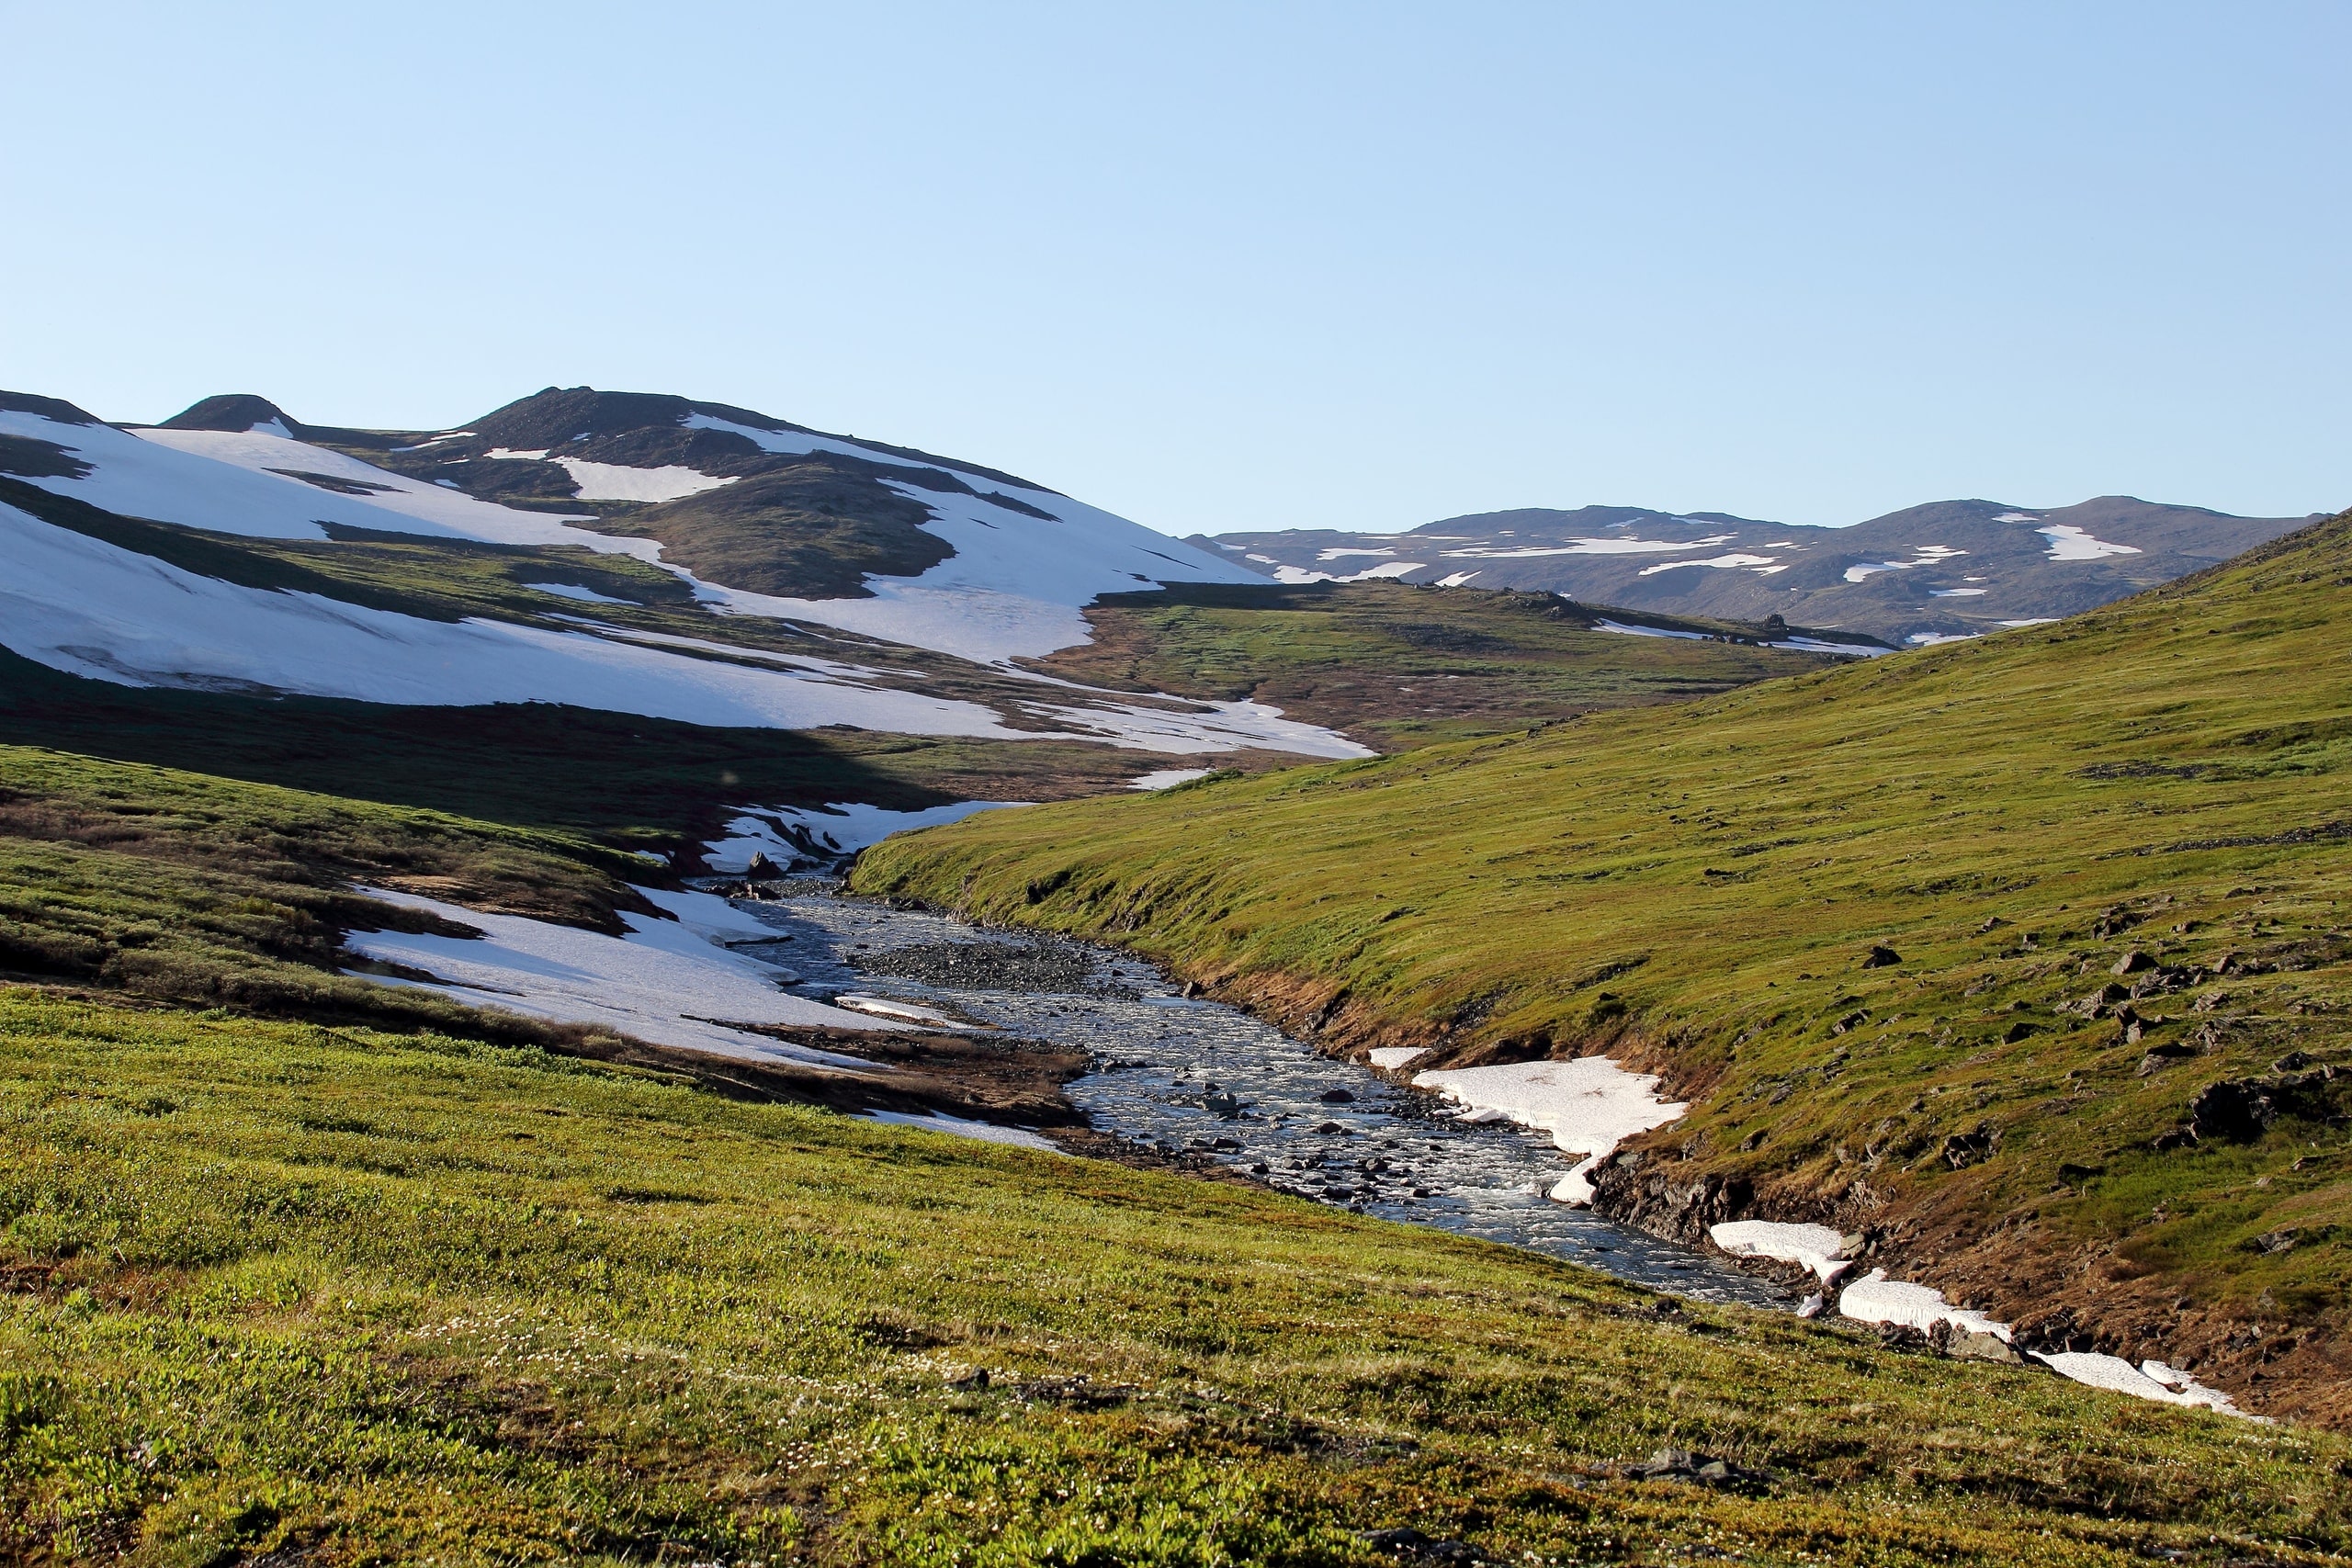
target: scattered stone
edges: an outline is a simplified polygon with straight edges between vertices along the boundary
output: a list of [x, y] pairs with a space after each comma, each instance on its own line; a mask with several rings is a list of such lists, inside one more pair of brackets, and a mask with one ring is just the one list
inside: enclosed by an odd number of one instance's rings
[[763, 852], [754, 852], [744, 870], [743, 876], [748, 881], [770, 881], [781, 879], [786, 873]]
[[1959, 1170], [1984, 1158], [1993, 1151], [1998, 1141], [1996, 1132], [1981, 1127], [1973, 1133], [1949, 1134], [1941, 1149], [1941, 1156], [1950, 1168]]
[[1483, 1560], [1476, 1549], [1458, 1540], [1437, 1540], [1412, 1527], [1399, 1527], [1366, 1532], [1358, 1537], [1366, 1546], [1401, 1559], [1426, 1562], [1475, 1563]]
[[1946, 1318], [1935, 1323], [1925, 1336], [1929, 1349], [1938, 1354], [1953, 1359], [1979, 1360], [2006, 1364], [2018, 1364], [2021, 1359], [2009, 1344], [1992, 1334], [1966, 1329]]
[[1353, 1103], [1358, 1097], [1351, 1091], [1342, 1087], [1335, 1087], [1325, 1090], [1320, 1094], [1319, 1099], [1322, 1102], [1335, 1104]]
[[1335, 1121], [1327, 1121], [1318, 1124], [1314, 1130], [1317, 1134], [1331, 1135], [1343, 1135], [1347, 1131], [1344, 1125]]
[[1861, 961], [1860, 967], [1868, 969], [1896, 965], [1904, 962], [1902, 956], [1892, 948], [1883, 944], [1876, 944], [1871, 947]]
[[2154, 967], [2154, 961], [2144, 952], [2135, 949], [2123, 953], [2113, 964], [2110, 973], [2120, 976], [2137, 973]]
[[1645, 1480], [1683, 1480], [1720, 1485], [1738, 1483], [1765, 1484], [1773, 1480], [1770, 1472], [1745, 1467], [1722, 1458], [1670, 1448], [1657, 1450], [1645, 1463], [1628, 1467], [1625, 1472], [1632, 1478]]
[[853, 951], [850, 961], [862, 973], [888, 976], [928, 985], [980, 990], [1052, 994], [1074, 993], [1085, 988], [1094, 968], [1092, 958], [1079, 949], [1054, 942], [1031, 943], [992, 941], [929, 942], [872, 953]]

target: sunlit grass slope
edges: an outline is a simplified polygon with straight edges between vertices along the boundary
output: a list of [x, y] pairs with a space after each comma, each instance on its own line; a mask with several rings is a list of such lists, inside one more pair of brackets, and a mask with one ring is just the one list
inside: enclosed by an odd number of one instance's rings
[[662, 874], [662, 868], [571, 829], [529, 828], [26, 747], [0, 746], [0, 978], [39, 979], [130, 993], [147, 1000], [229, 1007], [321, 1021], [494, 1031], [510, 1041], [544, 1042], [547, 1029], [511, 1014], [481, 1015], [424, 990], [388, 987], [345, 976], [344, 933], [351, 928], [434, 930], [434, 918], [358, 896], [355, 882], [394, 886], [486, 909], [619, 932], [621, 908], [653, 912], [629, 884]]
[[[998, 813], [880, 846], [857, 869], [864, 890], [923, 897], [981, 916], [1119, 940], [1347, 1045], [1383, 1036], [1436, 1047], [1427, 1064], [1611, 1049], [1660, 1071], [1694, 1109], [1603, 1182], [1619, 1209], [1690, 1235], [1735, 1211], [1822, 1218], [1871, 1234], [1879, 1259], [1979, 1300], [2006, 1316], [2129, 1354], [2178, 1353], [2269, 1407], [2346, 1418], [2352, 1378], [2340, 1338], [2352, 1270], [2352, 1170], [2344, 1122], [2348, 1079], [2301, 1081], [2347, 1055], [2352, 912], [2352, 519], [2337, 518], [2228, 566], [2073, 621], [1747, 688], [1671, 709], [1599, 715], [1524, 739], [1464, 744], [1143, 797]], [[2177, 1137], [2200, 1091], [2214, 1084], [2261, 1117], [2207, 1115], [2196, 1142]], [[2113, 984], [2103, 1017], [2065, 1008]]]
[[[1175, 584], [1159, 592], [1108, 595], [1086, 612], [1092, 639], [1038, 661], [1039, 667], [1069, 678], [1215, 700], [1248, 699], [1277, 705], [1290, 716], [1332, 727], [1381, 751], [1526, 728], [1591, 710], [1662, 703], [1719, 693], [1754, 681], [1822, 668], [1829, 657], [1760, 646], [1776, 636], [1766, 628], [1593, 610], [1546, 593], [1490, 592], [1370, 581], [1295, 585]], [[1661, 625], [1677, 635], [1639, 637], [1597, 628], [1609, 620]]]
[[[139, 1013], [0, 988], [0, 1559], [166, 1563], [604, 1561], [910, 1564], [1361, 1564], [1389, 1561], [1356, 1532], [1404, 1525], [1475, 1542], [1495, 1562], [1917, 1563], [2306, 1562], [2352, 1545], [2343, 1439], [2137, 1404], [2033, 1373], [1937, 1363], [1782, 1316], [1696, 1307], [1662, 1314], [1647, 1295], [1561, 1263], [1258, 1192], [892, 1129], [804, 1109], [736, 1102], [525, 1050], [168, 1012]], [[1774, 1480], [1728, 1491], [1593, 1473], [1670, 1443], [1771, 1471]]]

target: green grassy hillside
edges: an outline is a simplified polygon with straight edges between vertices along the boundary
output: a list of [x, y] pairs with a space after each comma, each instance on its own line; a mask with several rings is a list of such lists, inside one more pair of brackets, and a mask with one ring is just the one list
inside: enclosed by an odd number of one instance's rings
[[[804, 1109], [728, 1100], [520, 1049], [166, 1012], [136, 1013], [0, 987], [0, 1559], [159, 1564], [588, 1562], [893, 1564], [1363, 1564], [1397, 1562], [1362, 1533], [1408, 1525], [1513, 1563], [2304, 1563], [2352, 1547], [2344, 1439], [2133, 1403], [2038, 1374], [1939, 1363], [1782, 1316], [1658, 1303], [1569, 1265], [1254, 1191], [899, 1131]], [[1667, 1445], [1725, 1457], [1771, 1477], [1718, 1488], [1620, 1473]]]
[[0, 978], [38, 979], [128, 993], [146, 1000], [399, 1027], [432, 1026], [522, 1042], [548, 1039], [549, 1028], [509, 1014], [481, 1015], [424, 991], [387, 987], [344, 976], [343, 936], [349, 928], [435, 930], [433, 917], [366, 899], [348, 890], [356, 881], [401, 887], [470, 906], [619, 933], [618, 909], [653, 910], [628, 885], [662, 877], [662, 868], [575, 832], [532, 829], [28, 748], [0, 746]]
[[2352, 1269], [2352, 794], [2351, 517], [2342, 517], [2202, 575], [2073, 621], [1769, 683], [1668, 709], [1592, 716], [1524, 739], [1456, 745], [1130, 799], [1001, 813], [879, 846], [857, 868], [861, 888], [1126, 943], [1347, 1049], [1381, 1040], [1432, 1045], [1426, 1066], [1605, 1050], [1665, 1073], [1691, 1116], [1646, 1138], [1602, 1179], [1614, 1211], [1687, 1235], [1736, 1213], [1825, 1219], [1871, 1235], [1873, 1259], [2055, 1338], [2188, 1361], [2259, 1408], [2352, 1420], [2352, 1365], [2343, 1335]]
[[[1788, 630], [1591, 610], [1548, 594], [1445, 590], [1370, 581], [1295, 585], [1172, 585], [1159, 592], [1108, 595], [1086, 612], [1093, 640], [1035, 662], [1039, 668], [1074, 680], [1211, 700], [1250, 700], [1278, 705], [1288, 716], [1340, 729], [1380, 751], [1526, 728], [1596, 709], [1650, 705], [1715, 694], [1758, 680], [1821, 669], [1832, 657], [1759, 647]], [[1685, 634], [1672, 637], [1631, 636], [1595, 629], [1604, 616]]]

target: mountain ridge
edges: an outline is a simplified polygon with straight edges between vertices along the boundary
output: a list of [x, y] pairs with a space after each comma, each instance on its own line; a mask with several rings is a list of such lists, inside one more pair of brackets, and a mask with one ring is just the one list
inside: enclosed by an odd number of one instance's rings
[[1284, 582], [1373, 576], [1445, 585], [1545, 591], [1589, 604], [1751, 622], [1770, 615], [1919, 645], [2078, 614], [2227, 558], [2320, 518], [2244, 518], [2207, 509], [2106, 495], [2064, 507], [2030, 509], [1978, 498], [1926, 502], [1844, 527], [1781, 524], [1717, 513], [1673, 513], [1638, 507], [1524, 508], [1441, 519], [1396, 535], [1322, 530], [1193, 536], [1191, 541]]

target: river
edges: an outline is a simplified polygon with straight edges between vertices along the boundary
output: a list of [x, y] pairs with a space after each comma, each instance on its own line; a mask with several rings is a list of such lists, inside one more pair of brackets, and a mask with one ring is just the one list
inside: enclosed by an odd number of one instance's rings
[[1430, 1096], [1399, 1087], [1366, 1068], [1333, 1059], [1229, 1006], [1179, 996], [1149, 964], [1118, 952], [976, 926], [946, 917], [846, 897], [820, 883], [797, 881], [781, 900], [736, 904], [778, 931], [777, 945], [750, 948], [797, 978], [789, 989], [819, 999], [849, 996], [899, 1003], [1086, 1052], [1092, 1068], [1064, 1090], [1095, 1127], [1166, 1151], [1204, 1153], [1283, 1191], [1396, 1221], [1432, 1226], [1570, 1259], [1658, 1291], [1693, 1299], [1787, 1309], [1795, 1298], [1772, 1283], [1709, 1257], [1543, 1197], [1576, 1162], [1542, 1135], [1505, 1123], [1464, 1122]]

